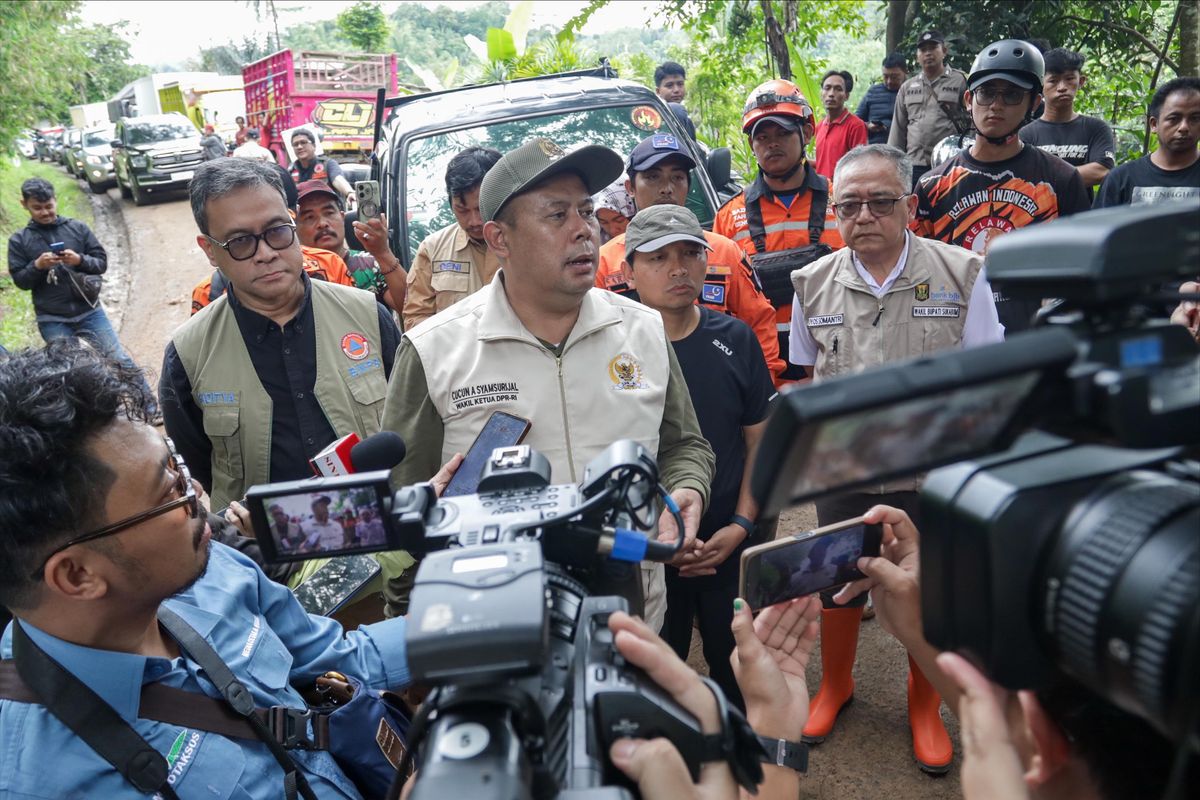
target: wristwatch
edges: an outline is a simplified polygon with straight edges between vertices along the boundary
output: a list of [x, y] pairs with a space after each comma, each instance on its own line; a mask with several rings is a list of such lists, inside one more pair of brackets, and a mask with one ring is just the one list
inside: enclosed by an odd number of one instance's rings
[[735, 524], [745, 529], [748, 537], [754, 536], [757, 527], [755, 523], [747, 518], [738, 514], [734, 514], [730, 519], [730, 524]]
[[808, 762], [808, 747], [805, 743], [782, 739], [763, 736], [755, 734], [766, 752], [766, 756], [760, 758], [763, 763], [789, 768], [801, 773], [806, 773]]

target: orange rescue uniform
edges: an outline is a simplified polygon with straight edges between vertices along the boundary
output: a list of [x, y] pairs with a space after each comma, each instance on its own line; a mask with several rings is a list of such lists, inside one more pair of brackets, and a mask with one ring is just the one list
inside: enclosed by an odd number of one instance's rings
[[[787, 365], [779, 352], [779, 345], [774, 323], [775, 311], [762, 293], [741, 249], [727, 237], [706, 231], [704, 236], [712, 249], [707, 253], [707, 267], [704, 286], [697, 302], [723, 313], [730, 314], [749, 325], [760, 342], [770, 372], [777, 386]], [[623, 267], [625, 252], [625, 235], [621, 234], [601, 246], [599, 253], [599, 265], [595, 280], [596, 286], [627, 296], [632, 292], [628, 276]]]
[[[729, 200], [718, 210], [713, 227], [715, 232], [729, 238], [747, 255], [758, 254], [747, 220], [746, 202], [756, 202], [761, 212], [765, 235], [765, 252], [774, 252], [812, 245], [809, 229], [813, 190], [826, 192], [827, 198], [823, 232], [819, 240], [836, 250], [844, 247], [832, 205], [833, 185], [815, 171], [810, 162], [805, 167], [805, 181], [788, 207], [765, 185], [761, 174], [740, 193]], [[774, 310], [775, 326], [780, 338], [778, 349], [785, 345], [791, 321], [792, 305], [789, 301]], [[782, 360], [786, 363], [788, 354], [781, 351]]]
[[[352, 287], [355, 285], [343, 259], [332, 251], [300, 245], [303, 256], [303, 267], [310, 277]], [[195, 314], [222, 294], [224, 288], [214, 296], [212, 289], [213, 276], [211, 275], [193, 288], [191, 314]]]

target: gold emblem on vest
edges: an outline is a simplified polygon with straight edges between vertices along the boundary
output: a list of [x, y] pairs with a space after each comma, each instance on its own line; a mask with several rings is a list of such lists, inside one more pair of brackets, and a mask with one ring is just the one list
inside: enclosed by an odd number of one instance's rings
[[915, 299], [920, 302], [923, 302], [928, 300], [930, 296], [930, 285], [927, 283], [920, 283], [915, 286]]
[[626, 353], [621, 353], [613, 358], [609, 363], [608, 368], [609, 377], [614, 385], [614, 390], [624, 391], [644, 388], [642, 367], [634, 357]]

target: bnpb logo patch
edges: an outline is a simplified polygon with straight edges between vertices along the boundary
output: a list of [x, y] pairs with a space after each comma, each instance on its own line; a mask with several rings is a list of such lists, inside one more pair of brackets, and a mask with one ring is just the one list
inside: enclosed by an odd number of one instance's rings
[[341, 344], [341, 348], [344, 354], [351, 359], [357, 361], [364, 359], [370, 354], [370, 346], [365, 336], [360, 333], [355, 332], [351, 332], [342, 337]]

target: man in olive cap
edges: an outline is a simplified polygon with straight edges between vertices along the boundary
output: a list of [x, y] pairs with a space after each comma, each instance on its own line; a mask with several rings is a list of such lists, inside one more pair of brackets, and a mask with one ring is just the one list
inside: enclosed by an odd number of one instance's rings
[[[657, 311], [594, 286], [600, 236], [591, 196], [616, 180], [623, 168], [621, 156], [602, 146], [585, 146], [569, 153], [549, 139], [538, 138], [506, 154], [482, 179], [479, 201], [485, 240], [501, 265], [491, 284], [433, 317], [402, 338], [384, 412], [383, 428], [398, 432], [407, 442], [408, 454], [392, 475], [400, 485], [430, 479], [441, 465], [466, 452], [490, 416], [500, 410], [532, 421], [525, 443], [547, 456], [555, 483], [578, 483], [586, 463], [617, 439], [633, 439], [657, 455], [661, 483], [670, 491], [685, 519], [686, 552], [691, 552], [713, 474], [714, 456], [699, 427], [686, 385]], [[665, 614], [665, 586], [660, 565], [644, 566], [645, 619], [657, 631]], [[404, 576], [388, 576], [388, 614], [403, 613], [406, 603]], [[659, 539], [674, 541], [677, 531], [669, 515], [659, 523]]]

